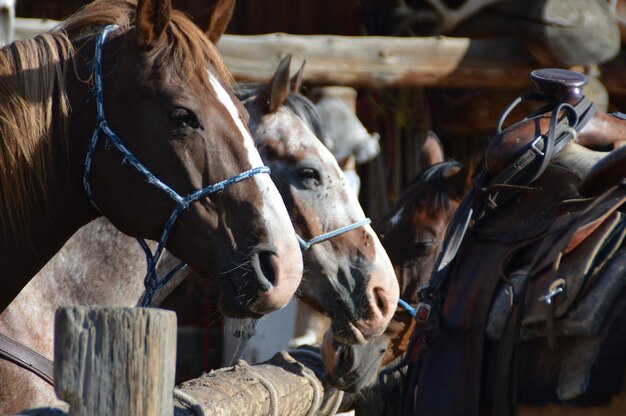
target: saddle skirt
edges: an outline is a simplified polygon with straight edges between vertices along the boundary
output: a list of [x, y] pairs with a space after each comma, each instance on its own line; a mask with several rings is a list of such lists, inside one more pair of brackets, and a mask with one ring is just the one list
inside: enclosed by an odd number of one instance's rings
[[[514, 290], [517, 294], [528, 279], [520, 335], [521, 341], [548, 335], [549, 319], [554, 319], [554, 336], [594, 335], [599, 331], [610, 299], [624, 287], [626, 279], [622, 274], [605, 273], [605, 266], [622, 245], [626, 236], [626, 217], [620, 210], [626, 201], [626, 187], [618, 186], [607, 191], [596, 199], [565, 201], [558, 216], [543, 237], [524, 249], [520, 256], [533, 255], [532, 263], [518, 261], [514, 258], [506, 259], [512, 267], [502, 264]], [[509, 284], [501, 283], [490, 310], [486, 333], [492, 340], [500, 339], [509, 308]], [[550, 291], [560, 291], [549, 298]]]

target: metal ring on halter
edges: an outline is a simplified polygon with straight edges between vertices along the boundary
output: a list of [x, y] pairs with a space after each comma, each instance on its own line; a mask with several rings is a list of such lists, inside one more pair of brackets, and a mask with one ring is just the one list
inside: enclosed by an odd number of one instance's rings
[[365, 219], [354, 223], [320, 235], [311, 239], [307, 241], [303, 240], [300, 236], [297, 236], [301, 249], [304, 252], [311, 248], [312, 245], [328, 240], [334, 237], [345, 233], [361, 227], [367, 225], [371, 224], [371, 219], [367, 218]]
[[146, 177], [148, 182], [166, 193], [177, 204], [165, 225], [154, 254], [143, 239], [137, 239], [145, 253], [147, 262], [147, 271], [144, 281], [146, 291], [141, 306], [149, 306], [153, 297], [155, 290], [163, 286], [179, 271], [185, 267], [184, 262], [178, 265], [162, 279], [158, 279], [156, 271], [156, 265], [162, 253], [177, 217], [194, 202], [211, 194], [221, 191], [231, 185], [261, 173], [270, 173], [270, 168], [266, 166], [256, 167], [230, 178], [191, 193], [186, 196], [181, 196], [152, 173], [126, 148], [121, 140], [109, 127], [105, 117], [104, 108], [102, 73], [102, 48], [108, 34], [119, 27], [116, 25], [110, 25], [105, 27], [96, 40], [93, 72], [95, 83], [94, 90], [97, 112], [97, 124], [91, 139], [85, 159], [83, 183], [88, 198], [91, 204], [99, 211], [94, 199], [90, 183], [92, 161], [101, 131], [105, 137], [123, 156], [123, 163], [128, 163]]

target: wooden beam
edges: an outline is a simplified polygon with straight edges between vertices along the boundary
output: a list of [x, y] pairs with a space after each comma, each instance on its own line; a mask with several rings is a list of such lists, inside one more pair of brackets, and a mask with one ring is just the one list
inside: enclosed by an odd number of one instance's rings
[[294, 56], [292, 65], [295, 69], [306, 58], [304, 77], [305, 83], [319, 85], [342, 85], [384, 87], [411, 86], [521, 88], [529, 85], [528, 76], [533, 67], [521, 45], [517, 40], [508, 38], [496, 39], [472, 40], [468, 38], [430, 37], [412, 38], [386, 37], [353, 37], [322, 35], [306, 36], [278, 33], [274, 34], [248, 36], [226, 35], [220, 40], [218, 47], [228, 67], [238, 81], [267, 81], [274, 72], [281, 58], [290, 53]]
[[[311, 414], [322, 416], [334, 415], [344, 394], [328, 384], [327, 380], [321, 376], [323, 365], [318, 353], [302, 349], [295, 352], [279, 352], [271, 360], [252, 366], [240, 360], [232, 367], [218, 370], [187, 381], [178, 386], [178, 391], [194, 399], [207, 416], [232, 415], [262, 416], [275, 414], [287, 416], [305, 416]], [[193, 416], [194, 412], [181, 404], [177, 404], [174, 416]]]

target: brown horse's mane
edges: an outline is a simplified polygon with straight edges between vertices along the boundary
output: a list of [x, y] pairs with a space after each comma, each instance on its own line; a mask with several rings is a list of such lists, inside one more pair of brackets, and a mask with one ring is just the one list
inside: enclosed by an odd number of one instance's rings
[[[18, 41], [0, 50], [0, 226], [5, 234], [9, 231], [16, 232], [25, 225], [27, 212], [37, 192], [45, 197], [46, 180], [50, 173], [52, 162], [53, 136], [58, 133], [59, 139], [67, 143], [70, 109], [65, 82], [67, 69], [73, 67], [76, 50], [72, 40], [84, 41], [90, 39], [106, 25], [117, 24], [122, 32], [129, 30], [135, 24], [136, 2], [128, 0], [96, 0], [66, 19], [59, 29], [28, 40]], [[167, 62], [172, 75], [184, 79], [194, 75], [208, 87], [207, 66], [212, 66], [216, 76], [230, 85], [233, 81], [215, 47], [195, 24], [180, 11], [173, 11], [164, 42], [149, 52], [156, 61]]]

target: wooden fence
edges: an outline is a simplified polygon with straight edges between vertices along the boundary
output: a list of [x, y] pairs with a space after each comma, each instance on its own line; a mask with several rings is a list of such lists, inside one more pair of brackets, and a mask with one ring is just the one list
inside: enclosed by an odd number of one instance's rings
[[57, 312], [55, 326], [54, 378], [56, 395], [69, 403], [69, 413], [57, 408], [28, 409], [29, 416], [88, 416], [97, 415], [120, 416], [154, 416], [233, 415], [260, 416], [269, 415], [302, 416], [313, 414], [321, 416], [334, 414], [341, 402], [342, 393], [324, 383], [321, 374], [321, 359], [316, 351], [304, 350], [298, 354], [299, 359], [285, 352], [278, 354], [268, 362], [253, 366], [240, 361], [233, 367], [214, 371], [199, 378], [185, 382], [175, 390], [174, 383], [176, 348], [176, 317], [174, 312], [150, 308], [81, 307], [61, 307]]

